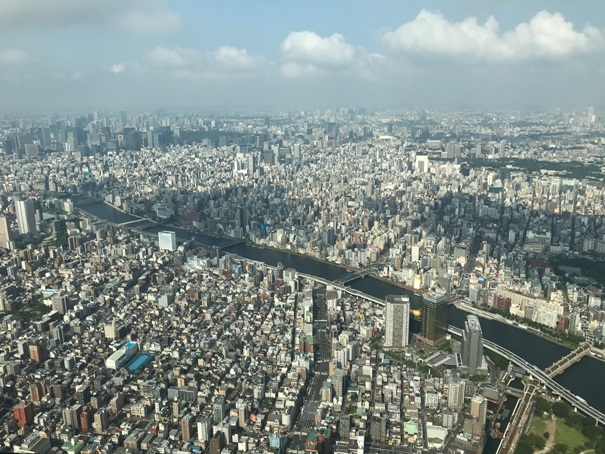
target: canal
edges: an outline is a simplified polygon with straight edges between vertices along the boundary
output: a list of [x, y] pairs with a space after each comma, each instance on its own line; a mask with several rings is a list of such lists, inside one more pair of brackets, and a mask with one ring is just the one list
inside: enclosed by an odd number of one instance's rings
[[[496, 343], [523, 358], [530, 363], [544, 369], [568, 353], [569, 349], [549, 341], [528, 331], [503, 323], [481, 317], [480, 321], [484, 338]], [[313, 275], [329, 280], [336, 280], [348, 271], [345, 268], [316, 260], [308, 257], [268, 248], [259, 248], [243, 244], [225, 248], [225, 251], [253, 260], [260, 261], [276, 267], [279, 262], [286, 268], [293, 268], [302, 273]], [[591, 358], [584, 358], [554, 379], [559, 383], [600, 411], [605, 412], [605, 393], [601, 392], [601, 383], [605, 377], [605, 363]], [[369, 276], [352, 282], [351, 287], [383, 300], [388, 294], [405, 294], [409, 296], [413, 308], [419, 308], [422, 298], [396, 285]], [[99, 202], [81, 208], [85, 211], [101, 219], [105, 219], [113, 223], [124, 223], [138, 218], [122, 212], [104, 203]], [[195, 233], [182, 229], [170, 227], [169, 230], [175, 231], [179, 239], [190, 240], [195, 237], [196, 241], [212, 246], [221, 246], [231, 241], [199, 233]], [[468, 313], [450, 305], [448, 316], [448, 323], [462, 329]], [[157, 227], [145, 231], [152, 232], [168, 229], [165, 227]]]

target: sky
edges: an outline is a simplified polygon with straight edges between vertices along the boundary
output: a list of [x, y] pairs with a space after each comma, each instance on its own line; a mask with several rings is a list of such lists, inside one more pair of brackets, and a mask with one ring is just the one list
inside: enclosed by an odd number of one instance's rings
[[442, 1], [388, 0], [282, 0], [207, 0], [0, 0], [0, 111], [6, 113], [82, 110], [193, 109], [308, 109], [342, 107], [366, 107], [372, 109], [440, 108], [523, 109], [605, 107], [605, 2], [601, 0], [446, 0]]

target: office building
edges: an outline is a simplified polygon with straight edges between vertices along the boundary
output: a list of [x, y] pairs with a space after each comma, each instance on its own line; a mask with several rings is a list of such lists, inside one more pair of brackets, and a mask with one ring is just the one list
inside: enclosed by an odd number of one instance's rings
[[409, 318], [410, 302], [408, 297], [397, 295], [388, 295], [386, 298], [385, 319], [385, 342], [384, 346], [387, 348], [401, 348], [408, 346], [409, 334]]
[[417, 173], [422, 173], [420, 174], [428, 173], [429, 171], [429, 159], [427, 155], [417, 155], [415, 159], [415, 169]]
[[29, 354], [31, 360], [37, 363], [42, 363], [48, 359], [48, 351], [46, 347], [43, 343], [39, 342], [34, 344], [29, 345]]
[[9, 219], [4, 216], [0, 216], [0, 248], [12, 249], [11, 244], [13, 241], [13, 233], [10, 227]]
[[19, 234], [24, 235], [29, 234], [33, 234], [37, 233], [37, 229], [35, 217], [35, 211], [34, 202], [31, 198], [26, 200], [19, 200], [15, 201], [15, 206], [18, 224]]
[[461, 349], [462, 363], [467, 369], [468, 374], [472, 375], [477, 374], [478, 370], [481, 368], [483, 360], [483, 351], [482, 330], [477, 315], [468, 315], [462, 335], [462, 342]]
[[27, 403], [21, 402], [13, 407], [13, 414], [14, 418], [17, 422], [19, 427], [23, 427], [32, 423], [34, 418], [35, 414], [34, 406], [32, 402]]
[[176, 251], [177, 246], [176, 241], [176, 233], [172, 231], [162, 231], [158, 233], [159, 245], [160, 250]]
[[433, 293], [424, 293], [423, 298], [422, 312], [421, 333], [416, 337], [420, 342], [432, 346], [438, 346], [444, 344], [446, 341], [447, 330], [448, 326], [447, 321], [448, 303], [448, 299], [445, 295], [441, 295]]

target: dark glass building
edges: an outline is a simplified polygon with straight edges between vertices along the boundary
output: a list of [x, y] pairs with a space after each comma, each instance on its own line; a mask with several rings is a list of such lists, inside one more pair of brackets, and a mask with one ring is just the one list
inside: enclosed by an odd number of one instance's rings
[[423, 295], [421, 332], [417, 337], [419, 342], [432, 346], [438, 346], [446, 343], [446, 338], [448, 325], [447, 321], [448, 303], [448, 298], [444, 295], [437, 294], [428, 292]]

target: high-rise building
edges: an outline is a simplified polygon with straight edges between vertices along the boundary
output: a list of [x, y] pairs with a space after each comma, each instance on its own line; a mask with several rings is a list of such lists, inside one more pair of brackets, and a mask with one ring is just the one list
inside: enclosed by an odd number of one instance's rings
[[93, 410], [89, 407], [85, 407], [83, 411], [80, 414], [80, 428], [83, 433], [88, 432], [91, 428], [92, 423], [94, 414], [94, 410]]
[[104, 334], [107, 339], [110, 339], [115, 340], [115, 339], [119, 338], [118, 334], [120, 327], [120, 325], [114, 320], [107, 322], [104, 326]]
[[182, 436], [183, 441], [190, 441], [194, 437], [194, 433], [193, 429], [194, 429], [195, 416], [191, 413], [187, 413], [180, 421], [180, 425]]
[[484, 396], [480, 395], [476, 395], [471, 399], [470, 412], [471, 417], [479, 422], [483, 425], [486, 423], [487, 413], [487, 400]]
[[29, 354], [31, 360], [37, 363], [42, 363], [48, 359], [48, 351], [46, 347], [43, 343], [39, 342], [34, 344], [29, 345]]
[[460, 409], [464, 406], [465, 386], [465, 381], [457, 378], [451, 381], [448, 388], [448, 407], [452, 409]]
[[350, 415], [346, 414], [342, 415], [341, 415], [340, 419], [339, 432], [340, 438], [343, 440], [348, 440], [350, 435], [351, 419]]
[[33, 421], [35, 414], [34, 406], [32, 402], [27, 403], [21, 402], [13, 407], [13, 414], [14, 418], [17, 422], [19, 427], [31, 424]]
[[219, 432], [214, 435], [210, 442], [210, 454], [220, 454], [220, 453], [222, 449], [225, 445], [225, 438], [223, 432]]
[[96, 433], [100, 434], [105, 432], [109, 425], [109, 413], [105, 407], [94, 414], [94, 418], [93, 427]]
[[221, 423], [225, 415], [225, 400], [221, 397], [216, 397], [213, 402], [213, 421], [215, 425]]
[[207, 442], [210, 440], [211, 432], [211, 422], [209, 418], [205, 417], [200, 417], [197, 422], [197, 428], [198, 440], [202, 442]]
[[34, 202], [31, 198], [26, 200], [19, 200], [15, 201], [15, 206], [17, 218], [19, 233], [23, 235], [32, 233], [33, 234], [37, 233], [37, 228], [35, 218], [35, 211]]
[[176, 238], [176, 233], [173, 231], [162, 231], [158, 233], [159, 245], [160, 250], [175, 251], [177, 247]]
[[8, 249], [11, 249], [11, 243], [13, 240], [13, 234], [8, 219], [4, 216], [0, 216], [0, 247]]
[[587, 119], [589, 124], [591, 124], [595, 123], [595, 121], [594, 106], [593, 108], [592, 106], [588, 108], [588, 112]]
[[429, 159], [427, 155], [417, 155], [415, 159], [415, 165], [414, 165], [416, 172], [421, 174], [428, 173], [429, 171]]
[[409, 334], [409, 318], [410, 302], [408, 297], [397, 295], [388, 295], [386, 298], [385, 319], [385, 342], [384, 346], [388, 348], [399, 348], [408, 346]]
[[420, 342], [432, 346], [442, 345], [446, 340], [448, 324], [447, 323], [448, 299], [445, 295], [441, 295], [433, 293], [424, 293], [423, 298], [422, 312], [421, 333], [417, 337]]
[[483, 349], [482, 330], [477, 315], [468, 315], [465, 323], [465, 327], [462, 333], [462, 341], [461, 350], [462, 362], [465, 367], [468, 368], [468, 374], [473, 375], [477, 373], [478, 369], [482, 366], [483, 358]]
[[35, 403], [39, 403], [44, 394], [43, 389], [41, 383], [37, 382], [36, 383], [32, 383], [29, 388], [31, 401]]

